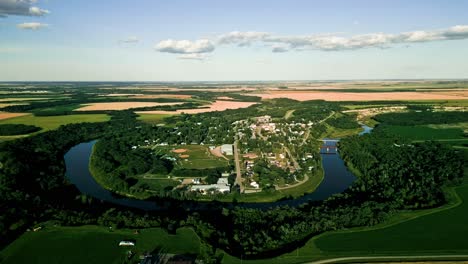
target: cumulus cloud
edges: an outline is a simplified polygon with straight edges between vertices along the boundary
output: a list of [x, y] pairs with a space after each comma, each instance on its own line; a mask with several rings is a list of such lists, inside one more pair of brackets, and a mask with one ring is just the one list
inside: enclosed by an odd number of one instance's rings
[[27, 23], [17, 24], [17, 28], [27, 30], [38, 30], [42, 28], [48, 27], [48, 24], [41, 23], [37, 22], [31, 22]]
[[157, 51], [161, 52], [181, 54], [189, 54], [206, 53], [213, 52], [215, 49], [214, 43], [209, 40], [203, 39], [195, 41], [183, 40], [175, 40], [169, 39], [160, 42], [154, 47]]
[[0, 0], [0, 17], [5, 17], [9, 15], [26, 16], [43, 16], [51, 12], [45, 9], [42, 9], [38, 7], [33, 5], [37, 3], [37, 0]]
[[187, 54], [178, 58], [184, 59], [203, 59], [202, 53], [209, 53], [215, 51], [215, 45], [235, 45], [241, 47], [249, 46], [255, 44], [260, 44], [272, 47], [272, 52], [279, 53], [291, 51], [312, 50], [332, 51], [355, 50], [367, 48], [389, 48], [396, 45], [400, 45], [407, 46], [411, 44], [427, 42], [468, 39], [468, 25], [459, 25], [448, 28], [437, 30], [424, 30], [392, 34], [384, 33], [375, 33], [346, 36], [336, 33], [331, 33], [316, 35], [302, 35], [296, 36], [292, 35], [288, 36], [275, 35], [271, 33], [265, 32], [245, 31], [247, 32], [235, 31], [220, 35], [212, 40], [204, 39], [194, 41], [182, 40], [167, 40], [159, 42], [155, 47], [157, 51], [170, 53]]
[[258, 32], [252, 31], [244, 32], [235, 31], [224, 34], [223, 34], [219, 36], [218, 43], [223, 44], [236, 44], [239, 46], [248, 46], [254, 42], [263, 40], [270, 36], [270, 33], [264, 32]]
[[315, 49], [327, 51], [352, 50], [372, 47], [385, 48], [397, 44], [407, 44], [411, 43], [447, 40], [464, 39], [468, 38], [468, 25], [461, 25], [441, 30], [405, 32], [397, 34], [376, 33], [356, 35], [348, 37], [330, 34], [316, 35], [292, 36], [275, 36], [269, 33], [263, 32], [232, 32], [221, 36], [219, 44], [236, 44], [240, 46], [247, 46], [255, 42], [262, 42], [275, 44], [272, 50], [274, 52], [285, 52], [289, 50], [308, 49]]
[[189, 60], [197, 60], [201, 61], [207, 59], [207, 56], [205, 54], [199, 53], [192, 53], [188, 54], [184, 54], [180, 55], [177, 57], [178, 59]]
[[119, 41], [119, 42], [124, 43], [138, 43], [140, 41], [138, 37], [134, 36], [130, 36], [126, 38]]

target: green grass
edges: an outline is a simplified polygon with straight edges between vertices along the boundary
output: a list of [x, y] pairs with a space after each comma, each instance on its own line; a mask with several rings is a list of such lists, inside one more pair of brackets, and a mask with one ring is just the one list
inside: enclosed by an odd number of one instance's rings
[[154, 148], [156, 153], [164, 154], [168, 154], [174, 157], [178, 157], [179, 154], [172, 152], [173, 149], [186, 149], [186, 152], [180, 154], [185, 155], [189, 155], [187, 159], [178, 158], [177, 163], [177, 167], [191, 169], [199, 169], [210, 168], [225, 167], [229, 165], [229, 161], [215, 156], [210, 153], [208, 146], [194, 145], [181, 145], [177, 146], [157, 146]]
[[[160, 228], [144, 229], [140, 231], [140, 234], [136, 234], [131, 230], [116, 230], [110, 233], [107, 228], [94, 226], [83, 226], [81, 227], [54, 227], [46, 228], [37, 232], [27, 232], [3, 250], [0, 254], [0, 262], [5, 264], [14, 263], [35, 263], [39, 264], [44, 263], [48, 264], [61, 263], [73, 264], [92, 263], [121, 263], [125, 256], [126, 252], [130, 249], [137, 253], [133, 259], [136, 263], [139, 255], [147, 251], [151, 252], [160, 248], [162, 252], [180, 254], [186, 253], [195, 254], [199, 254], [200, 241], [198, 237], [192, 229], [184, 228], [178, 229], [176, 235], [170, 235]], [[129, 239], [136, 240], [136, 247], [119, 247], [118, 244], [121, 240], [127, 240]]]
[[369, 231], [328, 234], [315, 240], [318, 249], [324, 252], [341, 254], [345, 252], [350, 255], [388, 254], [392, 255], [399, 254], [407, 254], [411, 255], [424, 254], [464, 253], [468, 255], [468, 242], [467, 238], [468, 230], [468, 193], [468, 185], [456, 189], [459, 196], [464, 203], [459, 203], [457, 207], [416, 218], [416, 219], [381, 229]]
[[49, 116], [39, 116], [27, 115], [8, 119], [0, 120], [0, 124], [19, 124], [32, 125], [37, 126], [43, 128], [42, 132], [55, 129], [62, 125], [70, 124], [74, 123], [93, 122], [104, 122], [110, 120], [109, 116], [105, 114], [77, 114], [75, 115]]
[[137, 119], [147, 123], [155, 124], [164, 123], [163, 119], [173, 115], [165, 114], [139, 114], [139, 115], [137, 118]]
[[328, 124], [324, 124], [327, 128], [326, 132], [320, 136], [323, 138], [342, 138], [348, 136], [355, 135], [363, 131], [363, 130], [361, 127], [352, 129], [343, 129], [334, 127]]

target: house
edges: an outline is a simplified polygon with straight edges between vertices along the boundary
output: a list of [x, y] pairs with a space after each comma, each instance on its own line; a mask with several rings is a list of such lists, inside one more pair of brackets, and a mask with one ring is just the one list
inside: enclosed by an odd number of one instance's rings
[[221, 152], [226, 155], [233, 155], [233, 145], [231, 144], [223, 144], [221, 147]]
[[210, 192], [215, 192], [226, 193], [230, 192], [230, 187], [229, 185], [219, 184], [211, 184], [209, 185], [197, 185], [191, 186], [191, 191], [198, 191], [202, 193], [202, 194], [206, 194]]
[[257, 122], [260, 123], [269, 123], [271, 120], [271, 116], [267, 115], [259, 117], [257, 117]]
[[257, 189], [259, 188], [259, 184], [254, 181], [250, 183], [250, 186], [255, 187], [253, 188]]
[[227, 178], [219, 178], [217, 182], [217, 185], [224, 185], [228, 186], [229, 185], [228, 180]]
[[119, 246], [135, 246], [135, 243], [131, 241], [126, 241], [124, 240], [119, 242]]

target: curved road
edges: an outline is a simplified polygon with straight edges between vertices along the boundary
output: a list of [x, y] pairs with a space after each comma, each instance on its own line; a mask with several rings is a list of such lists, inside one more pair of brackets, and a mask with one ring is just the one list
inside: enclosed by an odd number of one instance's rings
[[388, 260], [391, 261], [415, 261], [415, 260], [424, 262], [428, 261], [445, 260], [445, 261], [449, 259], [454, 260], [460, 261], [468, 259], [468, 255], [429, 255], [427, 256], [387, 256], [365, 257], [345, 257], [329, 259], [317, 261], [310, 262], [306, 262], [303, 264], [320, 264], [335, 263], [351, 261], [373, 261], [371, 262]]

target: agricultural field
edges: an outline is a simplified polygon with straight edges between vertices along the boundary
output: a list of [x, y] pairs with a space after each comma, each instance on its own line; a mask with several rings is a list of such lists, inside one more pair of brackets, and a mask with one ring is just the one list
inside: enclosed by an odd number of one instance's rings
[[[133, 230], [110, 230], [106, 227], [90, 226], [83, 226], [81, 227], [47, 227], [36, 232], [30, 231], [25, 233], [13, 243], [0, 252], [0, 262], [5, 264], [14, 263], [56, 264], [63, 263], [77, 264], [86, 263], [121, 263], [127, 259], [127, 253], [130, 249], [135, 254], [132, 258], [133, 262], [137, 262], [140, 255], [147, 253], [173, 254], [190, 254], [195, 255], [199, 253], [200, 249], [200, 245], [199, 238], [192, 229], [186, 228], [179, 228], [176, 235], [171, 235], [162, 229], [158, 228], [145, 229], [141, 230], [137, 233]], [[119, 247], [118, 243], [123, 240], [135, 241], [135, 247]]]
[[57, 128], [62, 125], [78, 123], [89, 122], [105, 122], [111, 119], [107, 114], [79, 114], [75, 115], [53, 116], [36, 116], [29, 114], [23, 116], [0, 120], [0, 124], [19, 124], [32, 125], [37, 126], [43, 128], [43, 131], [52, 130]]

